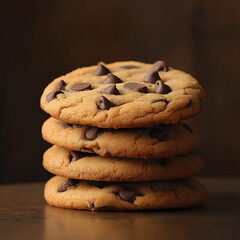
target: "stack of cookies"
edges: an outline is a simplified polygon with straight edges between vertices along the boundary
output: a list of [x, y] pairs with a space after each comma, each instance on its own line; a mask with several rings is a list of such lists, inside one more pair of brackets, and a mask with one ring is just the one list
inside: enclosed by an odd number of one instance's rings
[[81, 68], [56, 79], [47, 86], [41, 98], [41, 108], [52, 116], [43, 124], [42, 135], [45, 140], [54, 145], [44, 153], [43, 162], [45, 169], [56, 175], [46, 183], [44, 196], [46, 200], [50, 205], [58, 207], [98, 211], [118, 211], [192, 207], [201, 204], [207, 199], [207, 192], [201, 183], [193, 177], [204, 169], [204, 163], [202, 159], [192, 152], [199, 144], [200, 138], [186, 123], [180, 122], [201, 113], [204, 91], [197, 81], [190, 75], [178, 70], [168, 67], [164, 61], [158, 61], [152, 64], [130, 61], [107, 64], [100, 63], [96, 66]]

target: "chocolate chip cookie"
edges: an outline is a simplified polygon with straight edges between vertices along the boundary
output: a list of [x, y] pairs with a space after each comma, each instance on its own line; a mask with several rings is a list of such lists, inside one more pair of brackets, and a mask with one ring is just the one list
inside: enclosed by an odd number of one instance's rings
[[130, 183], [108, 182], [100, 182], [68, 179], [63, 177], [55, 176], [46, 183], [44, 194], [46, 200], [51, 206], [75, 209], [81, 209], [95, 211], [122, 211], [145, 210], [157, 209], [180, 208], [190, 207], [203, 204], [207, 197], [207, 191], [199, 181], [193, 178], [177, 180], [156, 182]]
[[102, 157], [95, 154], [73, 151], [57, 147], [58, 146], [53, 146], [44, 153], [43, 160], [43, 165], [45, 169], [53, 174], [69, 178], [99, 181], [142, 181], [165, 180], [189, 177], [197, 174], [203, 170], [204, 166], [203, 160], [195, 154], [190, 153], [186, 155], [178, 156], [170, 158], [163, 158], [151, 160], [107, 157]]
[[163, 125], [147, 128], [123, 129], [104, 129], [96, 127], [90, 127], [86, 126], [69, 124], [50, 117], [42, 126], [42, 135], [45, 140], [60, 147], [78, 151], [90, 152], [94, 152], [102, 156], [126, 157], [131, 158], [142, 158], [147, 159], [172, 157], [180, 154], [184, 154], [195, 149], [200, 144], [200, 138], [186, 123], [178, 123], [170, 125]]
[[168, 124], [177, 122], [194, 116], [200, 113], [204, 99], [204, 92], [197, 80], [190, 75], [181, 71], [167, 66], [165, 62], [159, 61], [153, 64], [149, 64], [132, 61], [118, 62], [108, 64], [100, 63], [96, 66], [86, 67], [78, 69], [64, 76], [57, 78], [46, 87], [41, 98], [41, 107], [53, 117], [69, 123], [101, 127], [102, 128], [123, 128], [148, 127], [158, 125], [163, 123]]

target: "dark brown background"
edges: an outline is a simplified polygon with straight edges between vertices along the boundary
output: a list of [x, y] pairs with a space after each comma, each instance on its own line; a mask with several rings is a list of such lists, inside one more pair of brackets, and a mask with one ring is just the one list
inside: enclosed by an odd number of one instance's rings
[[81, 1], [49, 1], [45, 0], [19, 1], [2, 1], [1, 14], [1, 82], [0, 86], [1, 136], [1, 147], [0, 182], [34, 181], [46, 179], [49, 175], [41, 166], [41, 157], [45, 149], [50, 145], [42, 140], [40, 131], [41, 125], [48, 116], [39, 108], [39, 99], [44, 88], [53, 78], [66, 73], [78, 67], [95, 64], [101, 60], [107, 62], [129, 59], [152, 62], [163, 58], [170, 65], [188, 72], [197, 77], [207, 92], [207, 101], [202, 115], [191, 121], [203, 138], [203, 142], [198, 151], [206, 160], [206, 169], [204, 173], [209, 175], [224, 174], [240, 174], [240, 166], [239, 140], [240, 132], [239, 124], [240, 118], [239, 106], [240, 90], [239, 70], [240, 36], [240, 4], [239, 0], [225, 1], [194, 1], [190, 0], [154, 1], [127, 0]]

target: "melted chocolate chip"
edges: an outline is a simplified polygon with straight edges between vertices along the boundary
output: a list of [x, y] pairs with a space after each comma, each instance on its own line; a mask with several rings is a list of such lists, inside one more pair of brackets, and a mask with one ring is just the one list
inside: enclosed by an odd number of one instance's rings
[[73, 186], [79, 183], [81, 181], [74, 179], [68, 179], [66, 183], [66, 184], [63, 185], [57, 188], [58, 193], [59, 192], [62, 192], [67, 191], [69, 187]]
[[97, 67], [96, 71], [95, 71], [92, 73], [96, 76], [108, 75], [106, 74], [110, 73], [110, 70], [104, 66], [100, 63], [98, 63], [98, 67]]
[[169, 102], [165, 99], [156, 99], [152, 100], [152, 103], [161, 102], [165, 102], [166, 106]]
[[58, 91], [53, 91], [49, 93], [46, 97], [46, 101], [49, 102], [56, 98], [58, 94], [62, 94], [64, 92], [60, 91], [56, 90]]
[[57, 88], [55, 89], [59, 90], [59, 91], [64, 89], [66, 85], [66, 83], [62, 80], [57, 84]]
[[131, 65], [124, 65], [126, 66], [122, 66], [121, 68], [125, 69], [129, 70], [127, 69], [132, 69], [141, 68], [139, 66]]
[[89, 127], [85, 132], [85, 138], [88, 140], [92, 140], [96, 139], [100, 130], [98, 127]]
[[168, 128], [164, 127], [158, 127], [156, 128], [152, 128], [154, 129], [150, 130], [149, 134], [151, 138], [155, 138], [159, 140], [159, 141], [163, 141], [165, 140], [168, 133]]
[[91, 84], [89, 83], [80, 83], [78, 84], [77, 84], [73, 86], [72, 85], [72, 90], [78, 91], [91, 90]]
[[97, 107], [98, 105], [99, 109], [104, 110], [106, 110], [111, 109], [109, 108], [116, 106], [106, 98], [104, 96], [100, 96], [98, 100]]
[[155, 93], [162, 94], [166, 94], [170, 92], [171, 92], [171, 88], [167, 85], [162, 82], [164, 81], [158, 80], [155, 84]]
[[156, 61], [153, 66], [152, 69], [152, 71], [162, 71], [167, 72], [168, 71], [168, 67], [164, 61]]
[[137, 195], [138, 197], [139, 193], [135, 190], [126, 188], [124, 188], [120, 190], [119, 193], [120, 198], [124, 201], [126, 201], [132, 203], [135, 201]]
[[67, 190], [68, 186], [68, 184], [63, 184], [65, 185], [62, 185], [59, 187], [57, 189], [58, 192], [65, 192]]
[[145, 76], [144, 78], [144, 82], [149, 83], [151, 83], [155, 84], [157, 80], [161, 80], [161, 79], [157, 71], [153, 72], [152, 72]]
[[73, 124], [68, 123], [61, 120], [60, 119], [60, 124], [64, 126], [65, 127], [73, 127]]
[[74, 162], [88, 155], [87, 153], [75, 151], [71, 150], [73, 151], [70, 151], [70, 162]]
[[114, 83], [122, 83], [122, 80], [113, 74], [111, 73], [109, 73], [107, 77], [104, 81], [103, 83], [105, 84]]
[[119, 95], [120, 94], [118, 90], [119, 89], [117, 89], [115, 84], [111, 85], [107, 87], [100, 90], [100, 93], [107, 94]]
[[129, 83], [124, 84], [124, 88], [128, 88], [128, 89], [137, 91], [138, 92], [146, 93], [148, 92], [148, 88], [143, 84], [133, 82], [129, 82]]
[[81, 181], [77, 179], [68, 179], [67, 182], [68, 186], [70, 187], [75, 185], [79, 183]]

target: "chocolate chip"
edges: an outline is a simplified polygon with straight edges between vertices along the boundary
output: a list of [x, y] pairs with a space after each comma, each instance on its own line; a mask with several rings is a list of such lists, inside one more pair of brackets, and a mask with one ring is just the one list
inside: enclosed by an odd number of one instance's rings
[[79, 183], [81, 181], [77, 179], [68, 179], [67, 182], [68, 186], [70, 187], [75, 185]]
[[117, 89], [115, 84], [111, 85], [107, 87], [100, 90], [100, 93], [107, 94], [119, 95], [120, 94], [118, 90], [119, 89]]
[[144, 82], [148, 83], [152, 83], [155, 84], [157, 80], [161, 80], [161, 79], [157, 71], [155, 71], [150, 73], [144, 77]]
[[159, 141], [163, 141], [165, 140], [168, 133], [168, 128], [164, 127], [157, 127], [152, 129], [151, 129], [149, 133], [149, 134], [151, 138], [155, 138], [159, 140]]
[[68, 123], [61, 120], [60, 119], [60, 124], [64, 126], [65, 127], [73, 127], [73, 124]]
[[58, 94], [62, 94], [64, 92], [60, 91], [56, 90], [58, 91], [53, 91], [49, 93], [46, 97], [46, 101], [49, 102], [56, 98]]
[[74, 151], [70, 151], [70, 162], [74, 162], [82, 158], [82, 157], [86, 157], [84, 156], [88, 155], [82, 152]]
[[139, 66], [131, 65], [124, 65], [126, 66], [122, 66], [121, 68], [126, 69], [132, 69], [141, 68]]
[[67, 191], [69, 187], [73, 186], [79, 183], [81, 181], [74, 179], [68, 179], [66, 184], [63, 185], [57, 188], [58, 193], [59, 192], [62, 192]]
[[169, 102], [165, 99], [156, 99], [152, 100], [152, 103], [161, 102], [165, 102], [166, 106]]
[[97, 127], [89, 127], [85, 132], [85, 138], [89, 140], [93, 140], [97, 138], [98, 134], [100, 129]]
[[109, 73], [107, 77], [104, 81], [103, 83], [105, 84], [114, 83], [122, 83], [122, 80], [113, 74], [111, 73]]
[[119, 193], [120, 198], [124, 201], [126, 201], [132, 203], [135, 201], [136, 197], [137, 196], [139, 195], [137, 191], [132, 189], [124, 188], [125, 189], [121, 189]]
[[111, 109], [109, 108], [116, 106], [106, 98], [104, 96], [100, 96], [98, 100], [97, 107], [98, 105], [99, 109], [104, 110], [106, 110]]
[[167, 85], [162, 82], [164, 81], [158, 80], [155, 84], [155, 93], [162, 94], [166, 94], [170, 92], [171, 92], [171, 88]]
[[148, 92], [148, 88], [143, 84], [141, 84], [133, 82], [130, 82], [125, 84], [124, 83], [124, 87], [130, 89], [130, 90], [134, 90], [138, 92], [146, 93]]
[[97, 67], [96, 71], [95, 71], [92, 73], [96, 76], [108, 75], [106, 74], [110, 73], [110, 70], [104, 66], [100, 63], [98, 63], [98, 67]]
[[66, 84], [62, 79], [57, 85], [56, 89], [59, 90], [59, 91], [64, 89], [66, 85]]
[[57, 188], [58, 193], [59, 192], [63, 192], [67, 190], [68, 186], [68, 184], [65, 184]]
[[73, 86], [72, 85], [72, 90], [78, 91], [91, 90], [91, 84], [89, 83], [80, 83], [78, 84], [77, 84]]
[[168, 67], [164, 61], [156, 61], [153, 66], [152, 69], [152, 71], [162, 71], [167, 72], [168, 71]]

